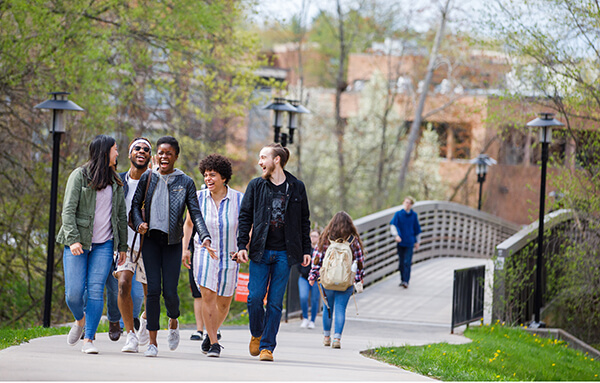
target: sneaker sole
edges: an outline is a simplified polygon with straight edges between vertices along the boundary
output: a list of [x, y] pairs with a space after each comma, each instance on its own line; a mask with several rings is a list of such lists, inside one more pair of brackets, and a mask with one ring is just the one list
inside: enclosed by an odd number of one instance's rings
[[140, 351], [136, 349], [122, 349], [121, 352], [128, 353], [137, 353]]
[[213, 353], [209, 352], [205, 355], [207, 355], [207, 357], [220, 357], [220, 353]]

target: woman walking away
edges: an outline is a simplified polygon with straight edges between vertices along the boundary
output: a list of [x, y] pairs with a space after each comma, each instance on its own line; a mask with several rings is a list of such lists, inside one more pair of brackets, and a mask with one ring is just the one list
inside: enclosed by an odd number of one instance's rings
[[[197, 235], [195, 236], [194, 261], [192, 266], [195, 282], [200, 290], [203, 302], [202, 313], [207, 332], [200, 349], [210, 357], [219, 357], [222, 347], [218, 341], [218, 330], [229, 313], [231, 303], [237, 284], [239, 265], [230, 255], [236, 251], [236, 242], [238, 231], [238, 218], [243, 194], [231, 188], [227, 185], [232, 175], [232, 167], [230, 161], [225, 157], [214, 153], [202, 160], [199, 165], [199, 169], [204, 178], [206, 188], [198, 192], [198, 202], [213, 241], [216, 252], [214, 256], [200, 246]], [[187, 243], [193, 231], [193, 224], [189, 214], [185, 222], [183, 243]], [[185, 248], [183, 262], [185, 267], [190, 268], [190, 251]]]
[[[364, 263], [363, 246], [355, 226], [350, 216], [346, 212], [342, 211], [335, 214], [323, 231], [320, 237], [317, 247], [313, 253], [313, 264], [309, 277], [309, 282], [312, 286], [319, 277], [319, 272], [322, 265], [323, 258], [330, 244], [330, 240], [335, 241], [343, 240], [349, 242], [353, 257], [353, 261], [356, 262], [356, 267], [354, 279], [358, 292], [362, 292], [362, 282], [364, 274]], [[324, 345], [334, 348], [341, 348], [341, 337], [345, 322], [345, 315], [348, 302], [354, 288], [351, 284], [345, 291], [339, 291], [324, 289], [324, 293], [330, 309], [323, 309]], [[333, 344], [331, 338], [332, 315], [335, 318], [334, 327]]]
[[[140, 234], [145, 235], [142, 247], [142, 255], [147, 278], [147, 298], [146, 305], [147, 327], [150, 337], [150, 343], [144, 356], [153, 357], [158, 355], [157, 332], [159, 328], [160, 306], [160, 296], [162, 292], [169, 319], [169, 330], [167, 338], [169, 348], [172, 352], [178, 347], [180, 338], [178, 318], [180, 314], [179, 309], [179, 298], [177, 290], [182, 260], [183, 216], [186, 206], [191, 216], [194, 226], [198, 232], [202, 245], [211, 255], [215, 251], [210, 247], [211, 239], [199, 208], [196, 196], [196, 188], [193, 180], [182, 171], [174, 167], [180, 151], [179, 143], [174, 137], [164, 136], [157, 141], [158, 172], [147, 172], [143, 174], [133, 197], [131, 214], [134, 226]], [[142, 216], [142, 207], [145, 211], [145, 217]]]
[[[75, 322], [67, 337], [67, 343], [73, 346], [78, 343], [85, 326], [85, 336], [82, 352], [89, 354], [98, 354], [98, 349], [92, 344], [103, 311], [104, 301], [103, 293], [106, 280], [112, 266], [114, 252], [119, 251], [119, 265], [124, 263], [127, 249], [127, 225], [126, 208], [122, 181], [116, 171], [118, 153], [115, 138], [98, 134], [89, 145], [89, 161], [84, 165], [74, 170], [69, 177], [65, 192], [62, 215], [62, 224], [57, 237], [57, 242], [65, 245], [63, 257], [66, 302], [74, 316]], [[87, 287], [87, 303], [84, 301]]]
[[[317, 284], [310, 285], [308, 279], [309, 274], [311, 269], [311, 265], [303, 266], [301, 264], [297, 264], [299, 274], [298, 281], [298, 286], [302, 315], [302, 321], [300, 327], [302, 328], [315, 329], [315, 324], [314, 322], [318, 313], [320, 299], [320, 295]], [[317, 246], [320, 234], [318, 229], [314, 229], [310, 232], [311, 248], [311, 254]], [[310, 321], [308, 317], [309, 299], [310, 294]]]

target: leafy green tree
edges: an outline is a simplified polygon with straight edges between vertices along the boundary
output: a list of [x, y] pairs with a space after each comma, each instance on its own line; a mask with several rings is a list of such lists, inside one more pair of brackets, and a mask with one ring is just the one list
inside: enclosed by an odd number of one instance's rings
[[[133, 135], [146, 135], [153, 139], [166, 133], [181, 137], [185, 153], [180, 165], [186, 172], [194, 169], [199, 156], [221, 147], [237, 127], [255, 85], [254, 69], [259, 65], [257, 37], [240, 27], [252, 3], [228, 0], [160, 2], [103, 0], [92, 2], [69, 1], [10, 0], [0, 2], [0, 164], [1, 171], [0, 186], [3, 191], [0, 196], [0, 260], [3, 282], [0, 286], [0, 321], [3, 326], [37, 324], [41, 318], [47, 236], [51, 137], [48, 133], [50, 118], [48, 114], [33, 110], [33, 106], [45, 99], [48, 91], [64, 90], [72, 92], [71, 99], [84, 108], [86, 112], [69, 114], [66, 138], [63, 142], [59, 185], [63, 186], [70, 171], [86, 161], [88, 141], [99, 133], [115, 135], [121, 150], [121, 163], [127, 166], [126, 147]], [[70, 316], [64, 302], [61, 249], [56, 248], [52, 322], [69, 320]], [[59, 214], [62, 195], [61, 189], [59, 196]]]

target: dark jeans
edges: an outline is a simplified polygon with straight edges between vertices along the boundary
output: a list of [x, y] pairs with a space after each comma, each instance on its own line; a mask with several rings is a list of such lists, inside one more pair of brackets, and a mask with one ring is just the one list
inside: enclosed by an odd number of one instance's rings
[[160, 303], [161, 290], [164, 299], [168, 317], [173, 319], [178, 318], [180, 314], [179, 307], [179, 298], [177, 290], [180, 273], [182, 258], [182, 248], [181, 243], [168, 245], [167, 239], [167, 235], [158, 235], [153, 232], [150, 236], [145, 238], [143, 244], [142, 253], [147, 279], [147, 300], [146, 304], [147, 324], [148, 331], [159, 331]]
[[[266, 349], [272, 351], [276, 348], [276, 338], [279, 328], [282, 314], [283, 298], [285, 293], [290, 272], [287, 255], [287, 251], [279, 251], [265, 250], [262, 258], [260, 262], [250, 261], [249, 270], [250, 274], [249, 279], [249, 294], [247, 302], [249, 317], [249, 325], [252, 336], [257, 337], [262, 336], [260, 343], [260, 350]], [[264, 298], [268, 288], [267, 305], [265, 310], [263, 303]]]
[[413, 247], [405, 247], [398, 244], [397, 249], [399, 260], [399, 267], [401, 282], [405, 282], [408, 283], [410, 279], [411, 267], [412, 263], [413, 251]]

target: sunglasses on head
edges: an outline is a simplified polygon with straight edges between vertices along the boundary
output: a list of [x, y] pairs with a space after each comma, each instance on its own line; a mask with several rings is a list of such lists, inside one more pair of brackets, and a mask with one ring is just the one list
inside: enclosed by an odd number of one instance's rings
[[135, 146], [132, 148], [136, 151], [138, 151], [142, 150], [147, 153], [150, 152], [150, 148], [147, 147]]

